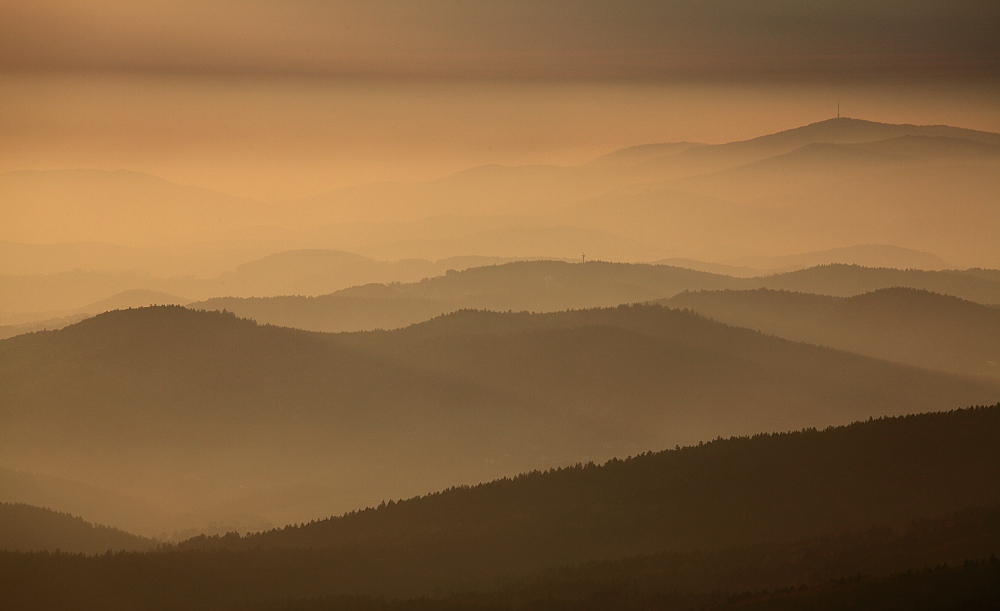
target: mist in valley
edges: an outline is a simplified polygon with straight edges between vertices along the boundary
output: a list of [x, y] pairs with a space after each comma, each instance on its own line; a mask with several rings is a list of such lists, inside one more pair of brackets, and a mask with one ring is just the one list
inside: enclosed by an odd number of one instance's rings
[[988, 2], [791, 3], [423, 2], [66, 2], [0, 3], [0, 606], [21, 609], [212, 609], [843, 608], [993, 608], [1000, 539], [1000, 189], [1000, 13]]

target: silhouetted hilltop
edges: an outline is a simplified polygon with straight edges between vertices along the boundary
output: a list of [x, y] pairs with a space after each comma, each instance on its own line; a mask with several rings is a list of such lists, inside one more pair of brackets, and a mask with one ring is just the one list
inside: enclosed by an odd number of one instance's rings
[[849, 118], [834, 118], [742, 141], [692, 147], [679, 152], [648, 160], [634, 167], [648, 180], [670, 180], [724, 170], [787, 154], [803, 147], [816, 144], [853, 145], [908, 136], [960, 139], [992, 145], [1000, 144], [1000, 134], [943, 126], [929, 126], [898, 124], [889, 124]]
[[143, 551], [155, 548], [155, 541], [127, 533], [116, 528], [92, 524], [70, 514], [24, 504], [15, 504], [0, 502], [0, 550], [15, 551], [52, 551], [59, 550], [69, 553], [98, 554], [111, 550]]
[[320, 331], [350, 331], [380, 328], [396, 328], [423, 321], [437, 315], [465, 308], [479, 308], [503, 311], [512, 310], [549, 311], [576, 308], [609, 306], [655, 299], [660, 296], [672, 295], [690, 287], [709, 288], [728, 288], [734, 286], [734, 279], [724, 276], [675, 267], [593, 261], [581, 265], [558, 261], [524, 261], [452, 271], [414, 283], [372, 284], [348, 288], [330, 295], [313, 298], [287, 297], [256, 299], [221, 298], [190, 304], [191, 309], [226, 310], [263, 322]]
[[671, 307], [688, 308], [720, 322], [750, 328], [789, 339], [823, 345], [904, 363], [946, 371], [982, 375], [1000, 376], [1000, 310], [952, 297], [910, 288], [891, 288], [846, 298], [768, 290], [693, 292], [683, 293], [663, 302]]
[[952, 127], [942, 125], [936, 126], [901, 124], [889, 124], [842, 117], [825, 120], [743, 141], [702, 147], [686, 151], [685, 155], [726, 159], [729, 164], [747, 163], [766, 157], [784, 154], [804, 146], [816, 143], [847, 144], [856, 144], [909, 136], [935, 137], [967, 140], [1000, 146], [1000, 134]]
[[[224, 505], [274, 522], [299, 520], [322, 507], [344, 509], [389, 496], [404, 496], [461, 482], [480, 481], [516, 471], [629, 454], [724, 435], [828, 425], [872, 416], [923, 411], [998, 400], [1000, 388], [992, 383], [939, 374], [770, 337], [657, 305], [535, 315], [463, 312], [401, 331], [330, 335], [264, 326], [226, 314], [166, 307], [110, 312], [60, 330], [15, 337], [0, 342], [0, 458], [12, 468], [48, 473], [114, 489], [181, 514]], [[323, 492], [264, 504], [263, 497], [305, 483]]]
[[189, 299], [157, 291], [138, 289], [133, 289], [113, 295], [105, 299], [94, 302], [80, 308], [80, 312], [93, 313], [99, 313], [112, 310], [146, 307], [152, 305], [184, 305], [191, 303]]
[[189, 304], [192, 309], [219, 310], [225, 309], [259, 322], [319, 331], [349, 331], [397, 328], [461, 309], [549, 311], [610, 306], [668, 298], [684, 291], [767, 288], [841, 296], [849, 296], [895, 286], [904, 286], [951, 295], [984, 304], [1000, 303], [1000, 281], [984, 271], [933, 271], [869, 268], [853, 265], [827, 265], [793, 272], [753, 278], [739, 278], [673, 266], [589, 261], [583, 265], [557, 261], [526, 261], [465, 269], [413, 283], [372, 284], [353, 287], [328, 295], [312, 298], [292, 296], [248, 299], [220, 298]]

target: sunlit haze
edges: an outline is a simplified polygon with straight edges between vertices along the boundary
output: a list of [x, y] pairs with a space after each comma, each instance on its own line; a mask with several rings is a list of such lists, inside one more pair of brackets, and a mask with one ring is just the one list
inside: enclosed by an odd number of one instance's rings
[[0, 610], [521, 611], [532, 609], [1000, 609], [1000, 100], [1000, 4], [995, 0], [510, 0], [0, 0]]

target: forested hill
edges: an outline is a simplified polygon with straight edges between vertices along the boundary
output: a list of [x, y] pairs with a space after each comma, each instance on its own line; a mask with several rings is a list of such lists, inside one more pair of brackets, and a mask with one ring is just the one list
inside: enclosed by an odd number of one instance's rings
[[287, 524], [462, 483], [476, 483], [523, 471], [597, 460], [724, 436], [839, 424], [874, 416], [939, 410], [1000, 400], [997, 383], [923, 370], [767, 336], [660, 306], [626, 306], [612, 309], [536, 314], [461, 312], [400, 331], [329, 335], [260, 325], [228, 315], [164, 306], [108, 313], [60, 330], [0, 340], [0, 456], [9, 466], [102, 486], [175, 514], [212, 510], [206, 520], [234, 524], [242, 533], [264, 523]]
[[788, 339], [823, 345], [885, 359], [950, 372], [1000, 377], [1000, 310], [954, 297], [915, 289], [895, 287], [846, 298], [775, 290], [686, 292], [661, 302], [671, 307], [688, 308], [720, 322], [754, 329]]
[[136, 551], [152, 549], [157, 544], [153, 540], [137, 536], [112, 527], [92, 524], [70, 514], [18, 503], [0, 503], [0, 550], [17, 551], [51, 551], [60, 550], [64, 552], [92, 554], [123, 550]]
[[968, 509], [911, 523], [901, 530], [879, 527], [791, 542], [691, 552], [667, 552], [558, 567], [512, 579], [455, 583], [399, 549], [364, 556], [359, 550], [252, 549], [235, 552], [227, 550], [109, 554], [92, 557], [64, 554], [25, 554], [0, 551], [0, 605], [24, 611], [58, 609], [216, 611], [523, 611], [533, 609], [563, 609], [607, 611], [742, 609], [747, 601], [764, 609], [879, 609], [889, 610], [996, 609], [1000, 600], [997, 578], [1000, 573], [1000, 507]]
[[336, 548], [364, 555], [383, 550], [433, 565], [420, 571], [468, 578], [655, 551], [704, 549], [805, 538], [876, 525], [900, 526], [912, 520], [973, 506], [1000, 504], [1000, 444], [1000, 404], [988, 407], [874, 420], [836, 428], [728, 439], [605, 463], [527, 474], [472, 487], [455, 488], [299, 526], [292, 526], [246, 537], [196, 538], [182, 544], [182, 548]]

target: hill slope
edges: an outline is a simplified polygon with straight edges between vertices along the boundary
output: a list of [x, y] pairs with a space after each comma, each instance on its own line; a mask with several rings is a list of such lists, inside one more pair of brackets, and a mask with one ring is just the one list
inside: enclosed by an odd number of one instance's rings
[[790, 541], [874, 526], [903, 527], [911, 521], [979, 505], [997, 505], [1000, 492], [988, 484], [1000, 475], [1000, 453], [993, 441], [1000, 432], [1000, 405], [991, 407], [872, 421], [833, 429], [722, 440], [681, 449], [647, 454], [627, 460], [523, 475], [478, 486], [453, 489], [312, 523], [242, 537], [196, 538], [181, 547], [244, 549], [268, 548], [337, 549], [364, 557], [398, 549], [399, 557], [434, 558], [433, 566], [410, 571], [460, 580], [479, 574], [497, 574], [653, 552], [718, 549], [743, 545]]
[[720, 322], [754, 329], [788, 339], [822, 345], [903, 363], [958, 373], [1000, 376], [1000, 313], [997, 309], [948, 296], [908, 288], [891, 288], [846, 298], [768, 290], [696, 292], [683, 293], [663, 302], [671, 307], [688, 308]]
[[526, 469], [618, 456], [723, 435], [827, 425], [870, 416], [939, 409], [1000, 399], [998, 385], [914, 369], [731, 328], [688, 313], [650, 306], [537, 315], [464, 312], [397, 332], [327, 335], [261, 326], [232, 316], [167, 307], [111, 312], [63, 329], [0, 341], [0, 458], [9, 468], [51, 474], [112, 489], [182, 514], [212, 507], [226, 523], [243, 514], [247, 524], [300, 520], [313, 515], [462, 482], [475, 482]]
[[98, 554], [111, 550], [143, 551], [151, 549], [156, 545], [154, 541], [102, 525], [95, 525], [68, 514], [23, 504], [0, 503], [0, 549], [11, 551], [61, 551], [71, 553]]
[[[1000, 544], [998, 490], [990, 485], [1000, 473], [1000, 455], [994, 441], [1000, 429], [1000, 406], [871, 421], [833, 429], [723, 440], [624, 460], [524, 475], [471, 488], [462, 487], [304, 525], [252, 535], [191, 539], [176, 551], [84, 557], [0, 553], [0, 600], [21, 608], [65, 608], [71, 595], [75, 606], [94, 608], [414, 609], [647, 608], [670, 602], [670, 608], [697, 609], [744, 590], [824, 584], [829, 580], [863, 573], [876, 577], [938, 563], [987, 558]], [[425, 596], [435, 591], [433, 599], [390, 601], [348, 595]], [[542, 568], [546, 572], [511, 580]], [[953, 509], [986, 503], [984, 508]], [[43, 587], [54, 582], [66, 588]]]

